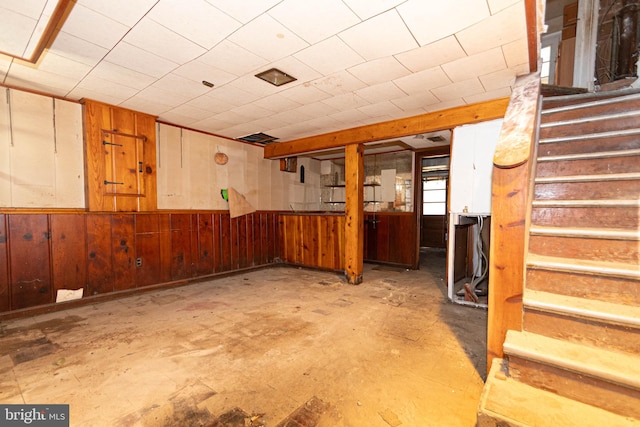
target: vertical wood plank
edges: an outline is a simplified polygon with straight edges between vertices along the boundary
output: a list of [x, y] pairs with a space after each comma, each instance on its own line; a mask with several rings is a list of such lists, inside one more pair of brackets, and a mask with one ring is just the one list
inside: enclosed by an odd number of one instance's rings
[[198, 256], [197, 267], [198, 275], [205, 275], [212, 274], [214, 270], [214, 258], [213, 233], [213, 221], [212, 214], [208, 213], [199, 213], [198, 216]]
[[260, 229], [259, 231], [260, 235], [259, 237], [260, 241], [259, 246], [260, 250], [259, 257], [260, 264], [267, 264], [267, 260], [268, 252], [267, 248], [268, 244], [268, 220], [269, 216], [267, 212], [260, 212]]
[[53, 295], [51, 283], [50, 248], [50, 234], [47, 214], [28, 215], [18, 214], [9, 217], [10, 259], [10, 276], [12, 309], [26, 308], [53, 302]]
[[50, 214], [51, 232], [52, 270], [52, 282], [55, 301], [57, 290], [62, 289], [76, 290], [82, 288], [84, 289], [86, 284], [86, 236], [85, 221], [83, 215], [71, 214]]
[[251, 213], [242, 216], [242, 220], [240, 226], [240, 234], [239, 238], [240, 248], [240, 268], [246, 268], [251, 265], [252, 249], [252, 220], [253, 214]]
[[163, 214], [158, 214], [159, 223], [160, 255], [160, 275], [159, 279], [161, 283], [163, 283], [171, 281], [171, 235], [170, 214], [165, 213]]
[[8, 267], [8, 244], [6, 222], [7, 216], [4, 214], [0, 214], [0, 312], [4, 312], [10, 310], [10, 285]]
[[213, 247], [214, 254], [213, 259], [213, 271], [217, 273], [218, 272], [223, 271], [222, 266], [222, 251], [221, 230], [221, 213], [214, 213], [212, 216]]
[[135, 288], [136, 284], [135, 257], [135, 216], [132, 214], [116, 214], [111, 216], [111, 245], [112, 255], [113, 289], [117, 291]]
[[135, 228], [136, 232], [135, 237], [135, 250], [136, 263], [142, 262], [137, 264], [135, 269], [137, 286], [145, 286], [160, 283], [161, 270], [160, 251], [159, 214], [137, 214], [135, 217]]
[[114, 291], [114, 278], [112, 254], [111, 223], [111, 215], [90, 214], [86, 216], [87, 244], [87, 293], [90, 295], [102, 294]]
[[146, 140], [141, 140], [141, 152], [139, 161], [143, 161], [142, 172], [140, 175], [141, 185], [141, 189], [144, 196], [139, 199], [140, 211], [155, 211], [157, 208], [157, 181], [156, 158], [156, 126], [155, 117], [137, 112], [136, 117], [136, 135], [146, 136]]
[[363, 226], [364, 222], [363, 201], [364, 163], [363, 153], [365, 147], [361, 144], [350, 144], [345, 147], [345, 179], [346, 183], [345, 224], [345, 270], [347, 281], [351, 284], [360, 284], [363, 279]]
[[231, 253], [232, 249], [231, 238], [232, 240], [231, 229], [231, 224], [230, 215], [227, 213], [221, 213], [220, 216], [220, 231], [221, 253], [221, 271], [227, 271], [231, 270], [232, 260]]
[[240, 231], [241, 217], [230, 218], [231, 232], [231, 269], [234, 270], [239, 268], [240, 264]]
[[170, 268], [172, 280], [176, 280], [185, 279], [191, 276], [191, 214], [170, 214], [171, 228], [171, 263]]

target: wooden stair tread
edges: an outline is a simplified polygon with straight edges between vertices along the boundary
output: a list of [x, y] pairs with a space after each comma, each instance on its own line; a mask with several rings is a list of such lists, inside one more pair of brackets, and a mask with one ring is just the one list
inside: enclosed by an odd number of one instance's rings
[[503, 349], [506, 354], [511, 355], [588, 376], [634, 389], [640, 390], [640, 357], [627, 353], [611, 351], [600, 348], [564, 341], [522, 331], [508, 330]]
[[563, 161], [570, 160], [597, 159], [601, 159], [615, 157], [627, 157], [640, 155], [640, 149], [626, 149], [622, 150], [603, 151], [584, 153], [563, 154], [547, 156], [541, 156], [537, 158], [537, 162]]
[[564, 258], [540, 255], [528, 253], [526, 257], [526, 268], [543, 269], [573, 273], [620, 277], [635, 280], [640, 280], [640, 269], [638, 265], [616, 262], [596, 261], [584, 260], [572, 258]]
[[539, 389], [517, 381], [507, 376], [501, 368], [503, 360], [495, 358], [493, 362], [480, 401], [478, 422], [478, 427], [491, 427], [499, 425], [520, 426], [536, 426], [573, 427], [579, 425], [583, 427], [621, 427], [640, 426], [640, 420], [629, 418], [547, 391]]
[[623, 130], [602, 132], [586, 134], [582, 134], [569, 136], [565, 136], [545, 138], [541, 138], [539, 141], [540, 144], [547, 144], [552, 143], [572, 141], [579, 140], [585, 140], [607, 138], [611, 138], [621, 136], [627, 136], [636, 135], [640, 134], [640, 129], [634, 128], [636, 129], [629, 129]]
[[610, 120], [628, 118], [640, 116], [640, 111], [633, 110], [631, 111], [622, 112], [611, 114], [603, 114], [588, 116], [584, 116], [579, 118], [562, 120], [552, 121], [545, 123], [540, 123], [540, 128], [542, 129], [560, 126], [568, 126], [606, 120]]
[[549, 101], [556, 102], [562, 100], [571, 100], [588, 97], [592, 99], [595, 95], [592, 93], [584, 94], [568, 95], [560, 97], [554, 97], [543, 100], [543, 107], [541, 113], [543, 115], [551, 115], [557, 112], [580, 109], [587, 109], [594, 106], [598, 106], [635, 100], [640, 99], [640, 94], [636, 90], [629, 94], [617, 96], [610, 96], [613, 94], [606, 94], [607, 98], [605, 99], [597, 99], [585, 102], [548, 108], [544, 108], [544, 102], [548, 99]]
[[640, 207], [640, 199], [599, 199], [579, 200], [575, 199], [559, 200], [548, 200], [532, 200], [532, 207]]
[[537, 184], [548, 183], [561, 183], [584, 182], [616, 181], [627, 181], [640, 180], [640, 172], [632, 172], [630, 173], [595, 174], [585, 175], [576, 175], [552, 176], [536, 177], [534, 182]]
[[541, 226], [531, 225], [529, 232], [532, 235], [548, 236], [561, 237], [592, 238], [619, 240], [640, 240], [640, 232], [636, 230], [618, 229], [595, 228], [561, 227]]
[[627, 326], [635, 328], [640, 328], [640, 307], [632, 305], [627, 305], [593, 299], [584, 298], [528, 289], [524, 289], [523, 304], [526, 307], [554, 313], [563, 314]]

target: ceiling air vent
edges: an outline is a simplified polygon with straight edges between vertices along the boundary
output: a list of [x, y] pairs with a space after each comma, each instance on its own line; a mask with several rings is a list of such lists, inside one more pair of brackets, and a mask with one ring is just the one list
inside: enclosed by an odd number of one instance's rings
[[439, 135], [437, 135], [435, 136], [430, 137], [426, 138], [430, 141], [435, 142], [445, 142], [446, 140], [445, 138]]
[[237, 140], [252, 143], [266, 144], [271, 143], [278, 139], [278, 138], [269, 135], [261, 132], [257, 133], [248, 135], [242, 137], [236, 138]]

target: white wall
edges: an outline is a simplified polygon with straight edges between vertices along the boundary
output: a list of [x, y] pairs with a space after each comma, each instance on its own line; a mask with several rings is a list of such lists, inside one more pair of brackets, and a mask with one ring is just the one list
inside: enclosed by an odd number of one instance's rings
[[27, 208], [85, 208], [84, 187], [84, 171], [82, 109], [80, 104], [6, 88], [0, 88], [0, 207]]
[[[294, 173], [279, 171], [279, 160], [263, 159], [263, 148], [165, 124], [159, 124], [158, 129], [158, 151], [157, 167], [158, 177], [158, 209], [203, 209], [224, 210], [228, 209], [228, 202], [223, 199], [220, 194], [221, 189], [232, 188], [241, 193], [256, 210], [318, 210], [319, 192], [319, 162], [311, 159], [298, 158], [298, 170]], [[217, 151], [228, 155], [228, 162], [224, 165], [215, 164], [214, 157]], [[305, 183], [300, 183], [300, 166], [305, 166]]]

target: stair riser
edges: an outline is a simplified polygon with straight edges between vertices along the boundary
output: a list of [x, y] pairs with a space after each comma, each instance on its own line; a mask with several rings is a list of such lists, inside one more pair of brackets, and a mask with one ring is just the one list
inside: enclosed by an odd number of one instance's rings
[[633, 266], [638, 266], [640, 261], [638, 241], [597, 239], [573, 237], [562, 237], [531, 235], [529, 241], [529, 252], [534, 254], [582, 260], [591, 260], [596, 261], [607, 260], [607, 262], [617, 262], [629, 264]]
[[571, 154], [589, 153], [605, 151], [610, 151], [634, 149], [640, 148], [640, 135], [630, 135], [626, 136], [611, 137], [591, 139], [579, 139], [560, 142], [551, 142], [547, 143], [541, 142], [538, 148], [538, 156], [545, 156]]
[[640, 180], [617, 180], [608, 182], [599, 181], [587, 182], [538, 183], [534, 186], [534, 200], [582, 200], [611, 199], [620, 200], [637, 198], [640, 193]]
[[553, 108], [563, 107], [573, 105], [600, 101], [627, 95], [632, 95], [637, 93], [637, 90], [625, 90], [623, 93], [611, 91], [601, 92], [587, 92], [580, 94], [576, 94], [565, 96], [555, 96], [545, 97], [543, 100], [543, 110], [547, 110]]
[[574, 373], [569, 371], [509, 355], [509, 370], [511, 377], [526, 384], [545, 390], [552, 391], [560, 395], [619, 414], [636, 418], [640, 418], [640, 406], [638, 402], [640, 398], [640, 391]]
[[[541, 117], [541, 123], [548, 123], [552, 122], [579, 119], [586, 117], [595, 117], [601, 115], [607, 115], [619, 113], [624, 113], [630, 111], [636, 111], [640, 110], [640, 99], [629, 100], [612, 103], [593, 106], [586, 108], [578, 108], [565, 111], [561, 111], [550, 113], [543, 113]], [[545, 108], [548, 108], [548, 104], [545, 103]]]
[[627, 326], [623, 326], [602, 321], [589, 320], [569, 315], [563, 315], [556, 313], [551, 313], [525, 307], [523, 319], [523, 330], [541, 335], [566, 341], [588, 345], [598, 348], [621, 351], [633, 354], [640, 355], [640, 329]]
[[640, 284], [626, 279], [611, 277], [543, 270], [528, 268], [526, 274], [526, 289], [548, 292], [563, 295], [630, 305], [640, 305]]
[[589, 228], [612, 228], [633, 230], [637, 229], [640, 217], [637, 207], [615, 207], [605, 208], [583, 207], [560, 208], [554, 207], [533, 207], [531, 217], [531, 221], [532, 225], [563, 227], [575, 227], [577, 226]]
[[635, 129], [640, 128], [640, 115], [636, 116], [617, 118], [612, 118], [604, 120], [598, 120], [590, 122], [586, 122], [552, 126], [540, 128], [539, 137], [543, 139], [548, 138], [552, 138], [574, 136], [578, 136], [595, 133]]
[[536, 177], [561, 176], [593, 174], [623, 173], [640, 172], [640, 156], [627, 156], [625, 157], [618, 157], [574, 160], [541, 161], [537, 162]]

